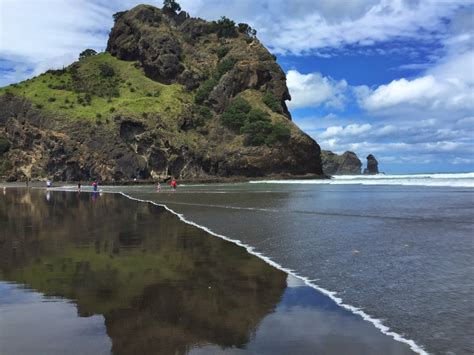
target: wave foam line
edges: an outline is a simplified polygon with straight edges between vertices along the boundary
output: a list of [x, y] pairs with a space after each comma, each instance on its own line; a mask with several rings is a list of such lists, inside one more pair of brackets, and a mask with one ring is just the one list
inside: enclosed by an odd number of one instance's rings
[[403, 336], [390, 330], [390, 327], [384, 325], [381, 320], [372, 317], [359, 308], [343, 303], [342, 299], [336, 296], [337, 293], [332, 291], [327, 290], [315, 284], [309, 279], [298, 274], [293, 270], [285, 268], [268, 257], [258, 252], [251, 246], [243, 243], [239, 240], [232, 239], [220, 234], [214, 232], [209, 228], [189, 220], [184, 217], [184, 215], [173, 210], [166, 205], [149, 200], [144, 200], [132, 197], [123, 192], [117, 192], [121, 195], [131, 200], [148, 203], [164, 208], [168, 211], [175, 215], [183, 222], [200, 229], [212, 235], [232, 243], [240, 247], [245, 248], [248, 253], [261, 259], [268, 264], [286, 273], [303, 281], [308, 286], [320, 292], [328, 297], [341, 307], [348, 310], [354, 314], [361, 316], [364, 320], [371, 323], [384, 334], [391, 337], [397, 341], [406, 344], [415, 352], [422, 355], [429, 355], [422, 346], [416, 344], [413, 340], [404, 338]]

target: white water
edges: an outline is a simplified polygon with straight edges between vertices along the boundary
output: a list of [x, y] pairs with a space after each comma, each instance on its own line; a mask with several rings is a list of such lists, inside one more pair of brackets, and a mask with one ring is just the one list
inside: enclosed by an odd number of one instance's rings
[[474, 172], [469, 173], [447, 173], [425, 174], [401, 175], [387, 175], [383, 174], [373, 175], [346, 175], [334, 176], [329, 180], [320, 179], [314, 180], [272, 180], [252, 181], [251, 183], [291, 184], [318, 184], [351, 185], [393, 185], [416, 186], [451, 187], [461, 187], [474, 188]]

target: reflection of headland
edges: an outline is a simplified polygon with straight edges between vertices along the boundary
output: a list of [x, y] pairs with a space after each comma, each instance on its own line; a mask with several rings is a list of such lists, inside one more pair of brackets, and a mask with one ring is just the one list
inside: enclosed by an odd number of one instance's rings
[[118, 354], [145, 353], [181, 353], [195, 346], [210, 343], [225, 347], [243, 347], [255, 332], [259, 323], [278, 303], [286, 286], [286, 274], [273, 268], [234, 245], [209, 236], [202, 231], [180, 222], [176, 217], [152, 205], [135, 203], [109, 194], [95, 199], [88, 194], [53, 192], [48, 202], [44, 197], [44, 191], [30, 191], [27, 198], [30, 208], [24, 209], [25, 191], [13, 189], [0, 199], [0, 221], [8, 221], [0, 233], [0, 279], [21, 283], [50, 296], [63, 297], [75, 301], [80, 316], [104, 314], [108, 334], [113, 341], [113, 352]]

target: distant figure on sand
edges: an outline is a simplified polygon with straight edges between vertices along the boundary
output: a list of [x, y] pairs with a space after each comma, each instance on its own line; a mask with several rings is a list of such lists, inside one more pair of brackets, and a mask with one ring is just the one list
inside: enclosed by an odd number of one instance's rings
[[95, 192], [97, 192], [98, 188], [98, 184], [95, 180], [92, 184], [93, 190]]
[[175, 189], [176, 191], [177, 185], [177, 183], [175, 179], [173, 178], [171, 182], [170, 181], [170, 185], [174, 191]]
[[82, 191], [81, 190], [81, 182], [78, 182], [77, 189], [78, 192]]
[[156, 190], [157, 192], [161, 191], [161, 185], [159, 181], [158, 181], [156, 186]]
[[46, 185], [48, 189], [52, 187], [52, 184], [51, 180], [48, 179], [46, 183]]

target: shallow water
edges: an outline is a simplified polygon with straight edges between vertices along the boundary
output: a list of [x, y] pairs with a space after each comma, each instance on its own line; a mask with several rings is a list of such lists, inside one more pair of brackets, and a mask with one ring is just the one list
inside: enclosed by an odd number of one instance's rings
[[132, 201], [118, 195], [18, 189], [6, 189], [0, 195], [0, 354], [142, 354], [211, 353], [306, 354], [325, 353], [364, 354], [411, 354], [408, 346], [380, 333], [373, 325], [339, 306], [327, 297], [233, 244], [214, 237], [197, 228], [180, 222], [178, 218], [160, 207]]
[[472, 354], [474, 350], [474, 302], [472, 297], [474, 289], [474, 189], [466, 187], [403, 186], [345, 184], [311, 184], [306, 181], [295, 184], [283, 183], [269, 183], [204, 186], [181, 186], [176, 193], [166, 191], [157, 193], [150, 187], [113, 188], [114, 191], [123, 190], [132, 197], [164, 204], [189, 220], [209, 228], [214, 232], [253, 247], [257, 253], [270, 258], [285, 269], [289, 269], [328, 290], [337, 292], [343, 303], [357, 307], [375, 319], [379, 319], [393, 331], [415, 341], [430, 352], [442, 354]]

